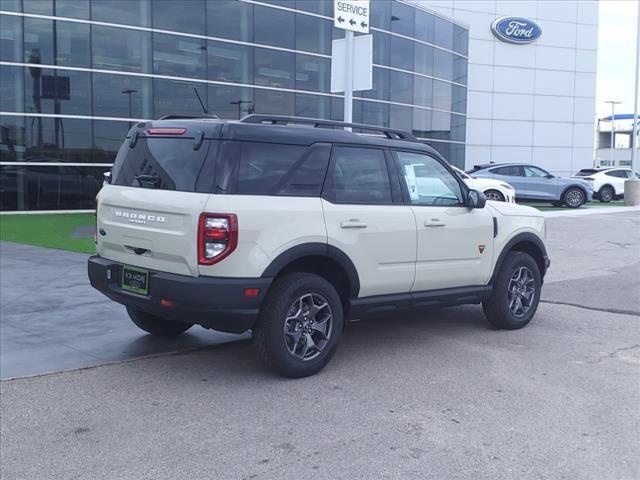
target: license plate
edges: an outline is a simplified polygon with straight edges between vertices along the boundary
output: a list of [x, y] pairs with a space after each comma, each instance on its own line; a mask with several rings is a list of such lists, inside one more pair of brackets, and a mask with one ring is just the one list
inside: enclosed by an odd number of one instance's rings
[[144, 295], [148, 295], [148, 271], [146, 270], [128, 266], [123, 266], [122, 271], [122, 289], [134, 293]]

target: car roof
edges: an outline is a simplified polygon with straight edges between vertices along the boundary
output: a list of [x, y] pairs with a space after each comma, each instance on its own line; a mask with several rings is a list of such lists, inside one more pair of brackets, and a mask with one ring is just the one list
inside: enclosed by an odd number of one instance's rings
[[471, 173], [490, 168], [509, 166], [533, 166], [538, 168], [542, 168], [529, 163], [519, 163], [513, 162], [511, 163], [492, 163], [480, 164], [474, 165], [472, 169], [466, 171], [466, 173]]
[[[443, 159], [441, 154], [432, 147], [416, 139], [410, 133], [383, 127], [354, 124], [349, 124], [315, 119], [317, 126], [301, 123], [294, 123], [298, 120], [312, 120], [293, 117], [283, 117], [273, 116], [264, 118], [285, 119], [290, 119], [293, 124], [278, 124], [251, 122], [246, 121], [247, 117], [241, 120], [224, 120], [212, 118], [189, 118], [170, 116], [161, 119], [138, 123], [132, 129], [144, 130], [150, 128], [187, 128], [186, 136], [194, 136], [197, 130], [203, 131], [206, 138], [226, 140], [237, 140], [298, 145], [310, 145], [314, 143], [332, 143], [381, 147], [421, 151]], [[339, 128], [341, 125], [368, 128], [373, 129], [377, 134], [356, 133]], [[411, 139], [389, 138], [383, 135], [387, 132], [397, 133]]]

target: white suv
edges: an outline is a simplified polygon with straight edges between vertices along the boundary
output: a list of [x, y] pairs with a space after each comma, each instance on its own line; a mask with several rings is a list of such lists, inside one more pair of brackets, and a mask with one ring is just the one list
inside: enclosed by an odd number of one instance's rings
[[[594, 197], [602, 202], [607, 203], [615, 199], [623, 198], [625, 181], [634, 177], [630, 168], [613, 168], [593, 169], [589, 168], [580, 170], [573, 178], [578, 178], [588, 181], [593, 185]], [[640, 178], [640, 174], [635, 173], [636, 178]]]
[[[97, 196], [97, 254], [87, 262], [91, 284], [113, 300], [125, 305], [133, 323], [153, 335], [176, 336], [195, 324], [227, 332], [241, 333], [251, 329], [261, 358], [281, 375], [300, 377], [318, 372], [332, 357], [347, 320], [426, 307], [481, 303], [489, 321], [498, 328], [515, 329], [527, 325], [537, 309], [543, 278], [550, 262], [544, 244], [545, 218], [533, 208], [506, 203], [485, 204], [484, 194], [468, 188], [438, 153], [403, 131], [313, 119], [252, 115], [240, 121], [170, 118], [133, 125], [117, 156], [109, 182]], [[378, 134], [367, 136], [343, 130], [345, 126]]]

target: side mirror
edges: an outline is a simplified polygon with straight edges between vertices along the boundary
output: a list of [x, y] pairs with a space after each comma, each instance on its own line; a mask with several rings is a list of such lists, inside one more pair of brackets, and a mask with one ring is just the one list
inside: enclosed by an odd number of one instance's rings
[[112, 183], [111, 182], [111, 172], [109, 171], [103, 173], [103, 185]]
[[470, 208], [484, 208], [486, 204], [486, 198], [483, 192], [475, 190], [469, 190], [467, 198], [466, 206]]

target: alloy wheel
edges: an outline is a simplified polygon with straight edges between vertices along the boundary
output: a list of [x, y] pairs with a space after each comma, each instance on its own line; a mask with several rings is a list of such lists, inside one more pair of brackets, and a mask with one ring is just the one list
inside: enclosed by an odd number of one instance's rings
[[328, 343], [332, 333], [333, 325], [333, 314], [330, 304], [322, 295], [315, 293], [306, 293], [295, 300], [288, 310], [284, 328], [284, 338], [286, 347], [290, 354], [302, 361], [309, 361], [320, 355]]
[[511, 277], [507, 288], [508, 300], [508, 305], [512, 314], [517, 317], [523, 317], [528, 313], [534, 304], [536, 287], [535, 277], [530, 269], [525, 266], [521, 266], [516, 269]]
[[570, 190], [566, 195], [566, 200], [567, 204], [571, 207], [576, 207], [580, 206], [583, 202], [584, 197], [581, 191], [577, 190]]

